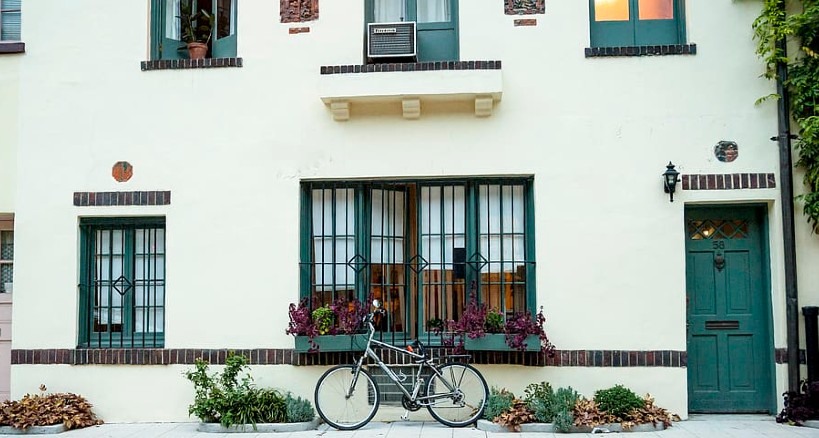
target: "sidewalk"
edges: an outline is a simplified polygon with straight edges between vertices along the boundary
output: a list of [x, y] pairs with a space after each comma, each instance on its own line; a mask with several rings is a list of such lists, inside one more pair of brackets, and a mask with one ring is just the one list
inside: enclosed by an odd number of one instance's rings
[[[318, 430], [303, 432], [275, 434], [244, 433], [240, 434], [215, 434], [196, 432], [196, 423], [151, 423], [111, 424], [71, 431], [56, 435], [61, 438], [150, 438], [154, 437], [171, 438], [260, 438], [265, 437], [288, 438], [435, 438], [542, 438], [561, 437], [565, 438], [600, 437], [602, 434], [530, 434], [488, 433], [472, 428], [455, 429], [446, 427], [434, 422], [407, 421], [409, 422], [373, 422], [359, 430], [346, 432], [330, 429], [325, 425], [320, 426]], [[737, 415], [722, 416], [708, 415], [693, 415], [689, 420], [675, 423], [673, 427], [661, 432], [633, 433], [634, 438], [658, 437], [683, 438], [733, 437], [734, 438], [819, 437], [819, 429], [778, 425], [771, 416]], [[0, 435], [4, 437], [11, 437], [20, 435]]]

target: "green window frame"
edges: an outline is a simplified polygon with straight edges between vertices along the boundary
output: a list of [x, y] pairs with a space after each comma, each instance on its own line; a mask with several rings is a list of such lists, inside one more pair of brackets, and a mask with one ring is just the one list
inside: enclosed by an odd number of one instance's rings
[[21, 41], [21, 26], [22, 22], [21, 7], [21, 0], [0, 0], [0, 41]]
[[[416, 43], [417, 61], [421, 62], [438, 61], [459, 61], [459, 51], [458, 0], [365, 0], [365, 12], [364, 33], [367, 34], [367, 24], [384, 21], [416, 21]], [[390, 18], [382, 18], [376, 17], [376, 10], [379, 2], [403, 9], [403, 13], [395, 18], [395, 14], [385, 14]], [[425, 13], [430, 17], [445, 15], [448, 19], [444, 20], [431, 18], [427, 19], [423, 18]], [[390, 59], [383, 59], [378, 62], [395, 62]]]
[[182, 8], [188, 8], [192, 11], [204, 10], [213, 16], [214, 22], [210, 41], [208, 41], [208, 58], [233, 58], [237, 56], [237, 7], [238, 0], [151, 0], [151, 60], [158, 60], [188, 59], [187, 44], [183, 41], [182, 30], [179, 21], [179, 15]]
[[[596, 4], [606, 0], [589, 0], [590, 22], [590, 33], [591, 47], [623, 47], [684, 44], [686, 40], [685, 25], [685, 0], [619, 0], [628, 10], [627, 14], [616, 18], [602, 17], [598, 21]], [[672, 18], [663, 18], [641, 19], [640, 7], [643, 1], [647, 2], [656, 1], [670, 3]]]
[[380, 323], [379, 330], [400, 338], [414, 338], [435, 332], [443, 321], [457, 320], [474, 286], [478, 300], [507, 316], [520, 311], [535, 312], [535, 253], [533, 177], [498, 177], [489, 178], [341, 181], [303, 181], [301, 185], [300, 262], [300, 296], [315, 308], [335, 301], [380, 299], [387, 311], [386, 319]]
[[87, 348], [132, 348], [163, 347], [165, 331], [165, 217], [140, 217], [136, 218], [81, 218], [80, 224], [79, 340], [77, 346]]

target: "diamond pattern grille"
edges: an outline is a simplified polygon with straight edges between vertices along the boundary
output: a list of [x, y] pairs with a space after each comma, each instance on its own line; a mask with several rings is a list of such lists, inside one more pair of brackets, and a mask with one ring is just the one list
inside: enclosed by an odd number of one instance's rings
[[691, 240], [714, 240], [743, 239], [748, 237], [748, 222], [745, 220], [691, 220], [688, 224], [688, 235]]

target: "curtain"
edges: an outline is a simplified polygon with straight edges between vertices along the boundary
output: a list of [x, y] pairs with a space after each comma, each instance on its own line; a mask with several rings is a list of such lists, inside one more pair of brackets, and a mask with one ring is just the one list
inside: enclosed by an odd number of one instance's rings
[[417, 0], [417, 22], [421, 23], [444, 22], [450, 21], [450, 0]]
[[375, 22], [383, 23], [384, 22], [398, 22], [406, 20], [406, 0], [374, 0], [374, 18]]
[[181, 0], [166, 0], [165, 9], [165, 20], [166, 22], [165, 37], [170, 39], [181, 40], [181, 25], [179, 17], [181, 14]]

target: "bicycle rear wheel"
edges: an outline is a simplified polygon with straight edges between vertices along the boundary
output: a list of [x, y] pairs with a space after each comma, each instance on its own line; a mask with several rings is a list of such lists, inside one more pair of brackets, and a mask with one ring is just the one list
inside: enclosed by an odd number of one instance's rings
[[441, 375], [433, 374], [428, 383], [426, 394], [429, 400], [428, 410], [433, 417], [443, 424], [452, 427], [463, 427], [475, 423], [482, 415], [489, 395], [489, 391], [485, 380], [478, 370], [468, 364], [456, 363], [448, 363], [437, 368]]
[[325, 372], [318, 380], [315, 391], [315, 407], [320, 417], [329, 425], [339, 430], [352, 430], [360, 428], [369, 422], [374, 416], [379, 406], [380, 396], [378, 389], [371, 377], [364, 369], [360, 369], [355, 384], [353, 384], [355, 365], [338, 365]]

